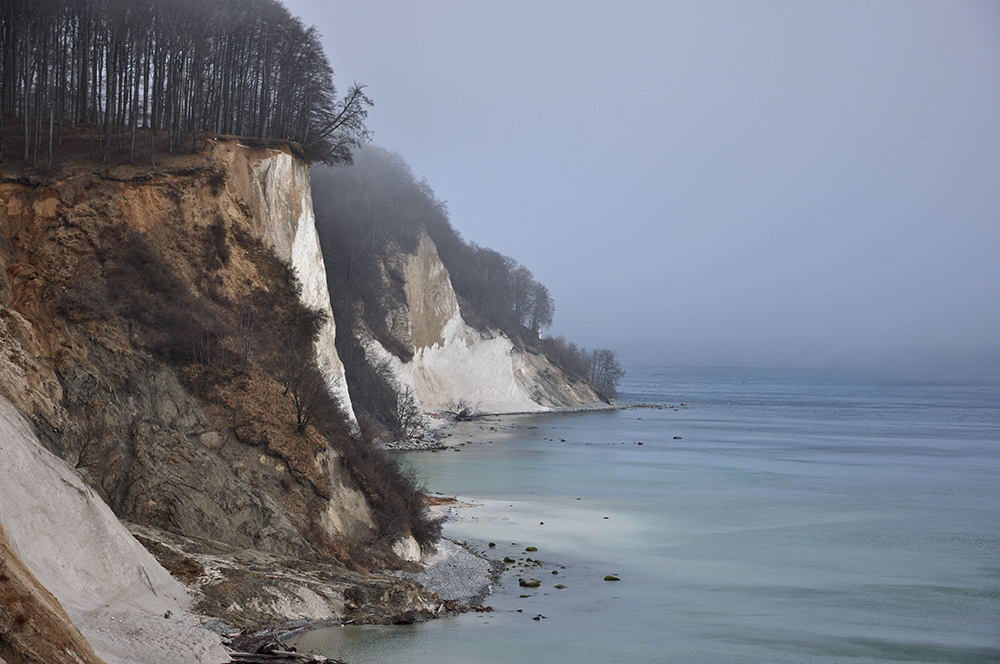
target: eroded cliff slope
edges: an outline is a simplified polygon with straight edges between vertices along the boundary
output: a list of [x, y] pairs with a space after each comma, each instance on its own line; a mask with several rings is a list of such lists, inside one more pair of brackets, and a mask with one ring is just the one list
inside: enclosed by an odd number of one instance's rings
[[[476, 329], [465, 321], [448, 273], [430, 237], [422, 230], [413, 253], [400, 250], [385, 263], [386, 279], [402, 284], [401, 298], [383, 298], [389, 343], [364, 325], [357, 329], [373, 362], [387, 362], [399, 384], [410, 389], [425, 410], [447, 410], [463, 402], [478, 412], [491, 413], [528, 412], [605, 405], [606, 400], [587, 383], [563, 372], [540, 353], [515, 343], [500, 331]], [[387, 347], [406, 349], [405, 360], [389, 351]]]
[[230, 217], [237, 217], [249, 207], [249, 220], [255, 234], [274, 250], [278, 257], [292, 265], [301, 286], [300, 300], [308, 307], [322, 312], [325, 316], [315, 342], [315, 349], [319, 365], [331, 392], [338, 400], [344, 414], [354, 423], [354, 417], [343, 366], [335, 347], [336, 328], [312, 205], [309, 166], [286, 150], [251, 150], [235, 142], [217, 143], [212, 153], [213, 159], [228, 175], [225, 202]]
[[[287, 152], [244, 149], [235, 143], [218, 143], [197, 155], [178, 158], [157, 173], [122, 167], [105, 172], [79, 171], [52, 182], [7, 181], [0, 184], [0, 211], [5, 219], [0, 333], [5, 351], [0, 362], [3, 394], [34, 420], [47, 446], [83, 473], [120, 517], [194, 536], [300, 556], [338, 538], [363, 538], [377, 528], [364, 492], [337, 452], [313, 427], [296, 427], [295, 404], [287, 395], [283, 343], [300, 332], [303, 309], [292, 293], [299, 291], [294, 276], [259, 237], [291, 259], [297, 246], [315, 244], [315, 231], [299, 208], [308, 202], [307, 170], [297, 175]], [[341, 414], [350, 405], [333, 345], [332, 317], [327, 306], [316, 343], [325, 377], [340, 398]], [[323, 273], [306, 259], [301, 295], [322, 302]]]
[[[28, 419], [43, 445], [65, 462], [201, 596], [202, 610], [238, 623], [354, 615], [358, 621], [386, 620], [401, 612], [434, 609], [434, 596], [408, 583], [364, 577], [345, 568], [396, 563], [391, 545], [398, 540], [429, 542], [435, 533], [416, 485], [358, 437], [341, 364], [332, 341], [336, 333], [310, 205], [308, 169], [284, 147], [253, 148], [235, 141], [211, 140], [194, 154], [169, 156], [152, 166], [67, 164], [48, 174], [5, 173], [0, 185], [0, 392]], [[350, 588], [357, 601], [345, 602], [342, 593]]]
[[18, 640], [0, 647], [0, 656], [15, 662], [26, 661], [75, 663], [97, 661], [94, 651], [107, 662], [120, 662], [141, 652], [143, 659], [161, 664], [217, 663], [229, 660], [218, 636], [198, 627], [201, 621], [189, 613], [191, 601], [186, 590], [148, 553], [117, 520], [108, 507], [65, 462], [53, 455], [36, 440], [30, 427], [4, 398], [0, 397], [0, 524], [0, 557], [4, 579], [0, 586], [0, 641]]

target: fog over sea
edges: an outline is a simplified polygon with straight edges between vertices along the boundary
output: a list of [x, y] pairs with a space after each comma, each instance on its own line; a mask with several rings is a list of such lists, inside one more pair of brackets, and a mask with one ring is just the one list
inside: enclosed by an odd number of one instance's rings
[[478, 503], [445, 526], [445, 535], [487, 550], [491, 557], [541, 560], [520, 574], [542, 581], [538, 589], [519, 588], [515, 572], [508, 572], [486, 601], [495, 611], [409, 626], [336, 628], [307, 635], [298, 643], [357, 664], [688, 662], [742, 663], [1000, 662], [1000, 374], [996, 371], [877, 371], [861, 370], [680, 368], [632, 365], [621, 388], [621, 402], [651, 406], [614, 411], [530, 416], [512, 437], [437, 453], [405, 453], [403, 459], [425, 477], [428, 490]]

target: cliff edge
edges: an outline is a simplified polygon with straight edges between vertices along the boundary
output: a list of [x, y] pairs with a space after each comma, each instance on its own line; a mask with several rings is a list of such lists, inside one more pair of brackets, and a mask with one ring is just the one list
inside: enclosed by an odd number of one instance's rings
[[[441, 600], [414, 584], [368, 573], [372, 569], [403, 564], [392, 551], [395, 541], [428, 543], [433, 539], [420, 489], [358, 436], [342, 366], [333, 342], [336, 333], [309, 195], [309, 168], [280, 143], [254, 147], [236, 140], [209, 140], [194, 153], [164, 156], [156, 167], [69, 162], [47, 173], [4, 169], [0, 183], [0, 394], [25, 420], [7, 418], [4, 459], [27, 453], [34, 462], [7, 465], [0, 487], [0, 516], [17, 557], [54, 594], [100, 654], [119, 652], [101, 641], [104, 620], [119, 619], [135, 592], [155, 591], [178, 600], [172, 609], [156, 605], [151, 616], [182, 615], [191, 610], [244, 626], [287, 620], [344, 618], [360, 622], [385, 622], [413, 610], [430, 616]], [[33, 499], [50, 496], [45, 508], [35, 508], [16, 486], [37, 489]], [[51, 520], [33, 518], [61, 512], [85, 530]], [[164, 564], [161, 568], [139, 547], [134, 536]], [[103, 618], [87, 607], [104, 601]], [[163, 568], [187, 585], [182, 593]], [[86, 496], [85, 507], [73, 508], [75, 495]], [[128, 558], [115, 570], [101, 567]], [[102, 547], [106, 560], [87, 546]]]

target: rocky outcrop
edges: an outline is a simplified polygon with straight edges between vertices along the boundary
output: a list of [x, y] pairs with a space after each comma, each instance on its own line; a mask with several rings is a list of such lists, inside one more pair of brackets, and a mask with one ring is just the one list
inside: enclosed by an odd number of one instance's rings
[[439, 258], [434, 243], [426, 233], [422, 233], [413, 253], [399, 252], [387, 268], [395, 279], [402, 282], [404, 296], [388, 305], [386, 317], [395, 344], [412, 350], [412, 358], [405, 361], [389, 351], [385, 344], [365, 329], [360, 330], [372, 361], [385, 361], [391, 366], [399, 383], [411, 389], [423, 408], [431, 411], [448, 409], [462, 402], [482, 413], [526, 412], [607, 406], [605, 399], [586, 382], [570, 376], [551, 363], [544, 355], [515, 344], [499, 331], [480, 331], [466, 322], [446, 268]]
[[339, 619], [354, 624], [391, 624], [416, 611], [424, 619], [435, 615], [442, 601], [432, 592], [410, 581], [387, 575], [364, 574], [329, 562], [308, 560], [207, 542], [132, 524], [131, 529], [139, 541], [150, 548], [171, 572], [185, 581], [198, 597], [195, 607], [196, 612], [220, 618], [232, 625], [266, 629], [292, 621], [326, 621]]

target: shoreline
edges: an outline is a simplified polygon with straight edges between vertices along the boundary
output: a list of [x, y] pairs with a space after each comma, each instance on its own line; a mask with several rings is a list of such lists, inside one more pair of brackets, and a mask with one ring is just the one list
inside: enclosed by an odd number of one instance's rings
[[454, 420], [443, 418], [441, 413], [434, 413], [429, 417], [445, 421], [433, 422], [422, 435], [403, 441], [392, 441], [380, 444], [381, 449], [389, 451], [436, 451], [468, 444], [496, 442], [517, 432], [530, 430], [536, 427], [525, 424], [524, 421], [539, 416], [623, 410], [640, 407], [655, 407], [651, 405], [629, 404], [607, 404], [599, 403], [585, 406], [558, 408], [548, 410], [501, 413], [482, 413], [468, 419]]
[[[919, 652], [982, 660], [982, 639], [988, 636], [990, 596], [971, 572], [959, 578], [954, 570], [970, 570], [983, 553], [974, 543], [991, 512], [978, 489], [961, 489], [968, 458], [982, 458], [981, 430], [966, 421], [956, 437], [963, 453], [946, 464], [945, 479], [936, 471], [940, 458], [933, 448], [922, 450], [916, 466], [901, 468], [898, 487], [885, 487], [881, 470], [887, 450], [878, 428], [850, 432], [834, 452], [862, 469], [863, 475], [853, 479], [830, 461], [829, 436], [841, 434], [836, 415], [848, 395], [861, 423], [884, 424], [853, 385], [836, 383], [817, 396], [796, 394], [761, 419], [747, 418], [740, 399], [718, 406], [712, 386], [670, 406], [572, 418], [494, 417], [457, 425], [443, 441], [454, 446], [478, 436], [495, 444], [467, 448], [454, 456], [401, 455], [424, 476], [427, 493], [444, 492], [462, 502], [444, 534], [482, 549], [492, 540], [489, 557], [529, 555], [559, 569], [558, 577], [548, 576], [549, 567], [523, 569], [525, 580], [541, 579], [541, 589], [521, 590], [514, 565], [488, 599], [495, 612], [410, 628], [343, 632], [344, 649], [317, 650], [352, 661], [646, 661], [678, 644], [699, 659], [711, 660], [722, 640], [736, 659], [768, 658], [794, 628], [796, 639], [784, 654], [793, 662], [800, 643], [834, 659], [843, 654], [842, 642], [815, 638], [818, 620], [863, 638], [865, 629], [841, 600], [846, 592], [869, 604], [871, 620], [887, 619], [898, 630], [914, 630], [913, 614], [879, 589], [857, 587], [858, 569], [829, 546], [830, 537], [850, 535], [850, 550], [875, 559], [865, 572], [884, 588], [894, 588], [900, 560], [951, 593], [976, 588], [976, 604], [948, 606], [948, 615], [968, 621], [959, 646], [950, 648], [947, 634], [938, 635], [940, 595], [927, 593], [911, 603], [926, 639], [918, 644]], [[968, 547], [956, 548], [941, 537], [951, 526], [926, 534], [923, 511], [908, 479], [950, 489], [939, 515], [963, 506], [972, 512], [962, 523]], [[939, 405], [954, 386], [935, 386], [927, 393], [902, 385], [882, 398], [880, 403], [904, 402], [943, 416], [937, 423], [951, 432], [951, 411]], [[897, 525], [941, 556], [938, 560], [896, 554], [877, 534]], [[858, 514], [853, 498], [860, 488], [894, 501], [906, 523], [887, 513], [872, 524], [873, 513]], [[914, 652], [913, 631], [901, 631], [880, 650], [859, 647], [859, 656]], [[899, 426], [923, 432], [923, 412], [896, 412]], [[625, 450], [585, 447], [588, 440], [616, 445], [641, 438], [646, 445]], [[778, 429], [773, 448], [757, 445], [756, 426]], [[817, 560], [824, 563], [822, 580], [834, 593], [815, 592]], [[749, 383], [737, 397], [776, 392]], [[804, 527], [800, 499], [820, 518]], [[558, 444], [563, 423], [573, 428], [569, 446]], [[989, 465], [976, 474], [978, 487], [988, 485]], [[751, 524], [744, 520], [748, 511], [765, 517]], [[539, 425], [537, 433], [508, 425]], [[689, 440], [674, 447], [674, 432]], [[633, 495], [627, 482], [640, 477]], [[526, 463], [503, 459], [517, 453]], [[596, 647], [589, 651], [584, 642], [593, 637]], [[760, 620], [747, 629], [748, 615]], [[353, 644], [371, 638], [374, 646]], [[620, 582], [602, 581], [615, 573]], [[756, 634], [769, 637], [763, 647]], [[788, 449], [798, 452], [789, 464]], [[962, 490], [977, 501], [964, 500]]]
[[[516, 577], [519, 570], [510, 568], [503, 558], [490, 556], [490, 550], [479, 547], [446, 532], [434, 550], [421, 559], [422, 571], [384, 570], [381, 574], [416, 583], [439, 596], [442, 602], [430, 616], [413, 616], [413, 622], [423, 622], [471, 612], [490, 612], [492, 607], [484, 605], [496, 586], [502, 586], [508, 573]], [[482, 414], [468, 420], [443, 422], [432, 430], [432, 434], [405, 441], [381, 445], [382, 449], [393, 452], [422, 452], [433, 453], [458, 450], [465, 445], [498, 443], [538, 427], [531, 421], [539, 416], [623, 409], [623, 405], [604, 404], [598, 408], [576, 408], [533, 412]], [[277, 624], [236, 639], [243, 644], [247, 638], [259, 639], [267, 635], [280, 642], [293, 643], [304, 634], [318, 629], [356, 624], [353, 620], [332, 618], [327, 620]], [[452, 496], [429, 490], [427, 494], [428, 507], [434, 515], [449, 521], [461, 521], [468, 518], [469, 512], [486, 505], [469, 496]]]

